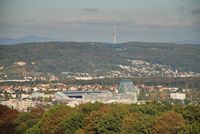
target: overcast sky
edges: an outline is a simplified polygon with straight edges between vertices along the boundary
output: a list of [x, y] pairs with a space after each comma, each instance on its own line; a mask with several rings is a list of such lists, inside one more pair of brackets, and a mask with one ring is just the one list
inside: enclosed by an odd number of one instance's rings
[[89, 41], [112, 42], [112, 35], [113, 25], [115, 22], [118, 42], [133, 41], [156, 41], [169, 42], [187, 40], [200, 40], [200, 0], [0, 0], [0, 38], [8, 37], [13, 38], [17, 38], [25, 36], [32, 36], [30, 35], [47, 37], [59, 40], [74, 41]]

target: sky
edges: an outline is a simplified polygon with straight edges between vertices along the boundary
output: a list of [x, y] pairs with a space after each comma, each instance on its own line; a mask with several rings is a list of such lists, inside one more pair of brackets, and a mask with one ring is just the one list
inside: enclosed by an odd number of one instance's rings
[[89, 41], [112, 42], [112, 35], [114, 24], [118, 43], [119, 42], [136, 41], [165, 42], [184, 41], [189, 40], [191, 41], [200, 40], [200, 0], [0, 0], [0, 38], [18, 38], [26, 36], [37, 36], [46, 37], [57, 40], [72, 41]]

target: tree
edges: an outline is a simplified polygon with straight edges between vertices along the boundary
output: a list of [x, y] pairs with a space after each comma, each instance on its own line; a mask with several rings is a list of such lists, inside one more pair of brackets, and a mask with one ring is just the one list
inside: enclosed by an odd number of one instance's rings
[[149, 115], [138, 113], [131, 113], [126, 115], [125, 115], [123, 120], [122, 123], [122, 133], [127, 134], [146, 134], [151, 132], [152, 124], [153, 126], [155, 116]]
[[70, 115], [73, 109], [67, 106], [63, 105], [57, 105], [52, 107], [44, 113], [39, 123], [40, 123], [39, 126], [41, 127], [42, 131], [42, 133], [49, 134], [59, 133], [63, 133], [63, 122], [65, 119], [66, 118]]
[[41, 108], [34, 108], [33, 110], [32, 108], [30, 112], [24, 112], [20, 113], [18, 117], [14, 120], [14, 122], [16, 126], [15, 131], [16, 129], [16, 132], [20, 134], [25, 133], [23, 134], [27, 133], [27, 130], [32, 128], [35, 124], [36, 125], [42, 116], [44, 112], [45, 111]]
[[175, 112], [165, 112], [167, 113], [163, 113], [157, 120], [154, 126], [153, 127], [153, 133], [158, 133], [167, 134], [171, 133], [169, 134], [177, 134], [175, 133], [180, 132], [185, 125], [185, 121], [181, 114], [179, 114]]
[[4, 94], [5, 100], [8, 100], [9, 98], [8, 92], [6, 91], [4, 91]]
[[16, 110], [8, 108], [7, 106], [0, 105], [0, 130], [1, 134], [11, 134], [15, 133], [15, 129], [13, 128], [15, 128], [15, 124], [13, 122], [18, 115], [18, 112]]

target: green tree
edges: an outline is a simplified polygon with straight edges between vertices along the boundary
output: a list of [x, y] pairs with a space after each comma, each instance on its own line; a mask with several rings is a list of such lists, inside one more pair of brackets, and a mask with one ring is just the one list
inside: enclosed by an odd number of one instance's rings
[[16, 126], [15, 131], [16, 129], [16, 132], [20, 134], [24, 133], [25, 134], [27, 130], [31, 128], [36, 124], [37, 124], [40, 119], [41, 118], [44, 111], [45, 110], [38, 108], [34, 108], [36, 109], [32, 109], [31, 112], [24, 112], [20, 113], [18, 117], [16, 118], [14, 122]]
[[83, 120], [84, 114], [76, 111], [77, 112], [73, 112], [73, 114], [71, 114], [63, 121], [64, 131], [65, 134], [73, 134], [83, 127]]

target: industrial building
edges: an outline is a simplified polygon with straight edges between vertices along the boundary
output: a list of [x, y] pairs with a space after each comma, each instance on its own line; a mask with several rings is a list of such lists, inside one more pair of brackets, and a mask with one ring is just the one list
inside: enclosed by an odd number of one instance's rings
[[137, 103], [137, 99], [139, 91], [139, 89], [129, 80], [122, 80], [120, 83], [118, 90], [118, 93], [104, 90], [96, 90], [78, 91], [72, 91], [60, 92], [56, 92], [55, 95], [54, 100], [57, 101], [66, 103], [71, 106], [75, 106], [80, 104], [83, 103], [91, 102], [92, 103], [96, 102], [107, 103]]

